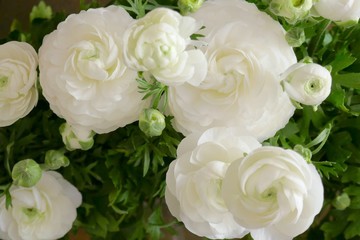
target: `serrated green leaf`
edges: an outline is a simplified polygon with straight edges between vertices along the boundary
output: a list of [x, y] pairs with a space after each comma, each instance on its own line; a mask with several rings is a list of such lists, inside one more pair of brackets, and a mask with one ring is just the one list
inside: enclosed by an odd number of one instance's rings
[[[330, 222], [326, 222], [319, 228], [324, 232], [325, 240], [332, 240], [336, 239], [336, 237], [343, 233], [348, 223], [346, 220], [346, 216], [339, 214], [337, 214], [334, 218], [334, 220]], [[336, 212], [339, 213], [339, 211]]]
[[342, 177], [341, 181], [344, 183], [353, 182], [359, 184], [360, 184], [360, 167], [349, 166], [348, 168]]
[[339, 53], [338, 53], [335, 58], [330, 64], [332, 67], [332, 72], [335, 73], [336, 73], [344, 69], [352, 64], [356, 61], [356, 58], [351, 56], [351, 55], [349, 52], [343, 51]]
[[359, 89], [360, 89], [360, 73], [348, 73], [346, 74], [337, 74], [333, 76], [333, 82], [342, 86], [350, 88]]
[[357, 211], [357, 215], [353, 215], [355, 216], [355, 220], [354, 217], [352, 220], [351, 215], [349, 216], [348, 220], [351, 220], [351, 222], [345, 230], [344, 235], [345, 235], [345, 239], [349, 239], [353, 238], [357, 236], [360, 236], [360, 223], [359, 218], [360, 220], [360, 215]]
[[349, 110], [345, 105], [346, 94], [345, 90], [341, 88], [341, 86], [337, 84], [334, 84], [333, 83], [331, 92], [329, 96], [326, 100], [332, 103], [336, 107], [341, 110], [345, 112], [348, 112]]

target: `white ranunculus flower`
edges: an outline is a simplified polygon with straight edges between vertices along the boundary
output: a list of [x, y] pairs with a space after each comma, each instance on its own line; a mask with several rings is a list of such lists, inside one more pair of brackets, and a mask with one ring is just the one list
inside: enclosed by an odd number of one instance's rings
[[50, 104], [51, 109], [58, 115], [63, 118], [71, 125], [77, 125], [99, 133], [106, 133], [136, 121], [146, 102], [142, 101], [142, 96], [139, 92], [136, 80], [137, 72], [127, 68], [122, 57], [123, 41], [123, 35], [127, 27], [134, 21], [123, 8], [115, 6], [105, 8], [93, 9], [70, 15], [64, 22], [60, 23], [55, 31], [46, 36], [39, 51], [40, 83], [43, 89], [43, 94]]
[[280, 16], [284, 17], [288, 22], [293, 23], [306, 17], [309, 13], [313, 5], [313, 0], [271, 0], [270, 3], [269, 7], [271, 11], [272, 12], [277, 15]]
[[282, 90], [278, 76], [297, 61], [292, 49], [285, 40], [285, 33], [281, 25], [266, 14], [258, 10], [255, 5], [241, 0], [209, 0], [192, 16], [206, 27], [200, 33], [206, 35], [201, 40], [207, 43], [206, 47], [201, 48], [208, 60], [208, 72], [204, 81], [197, 87], [186, 84], [169, 88], [168, 96], [169, 113], [174, 116], [174, 128], [186, 135], [192, 132], [218, 126], [238, 126], [247, 128], [249, 132], [260, 140], [273, 136], [275, 132], [285, 126], [289, 119], [293, 115], [294, 109], [286, 93]]
[[283, 80], [283, 85], [285, 90], [288, 94], [290, 98], [302, 104], [316, 106], [322, 103], [329, 95], [331, 91], [332, 78], [330, 72], [324, 67], [318, 64], [314, 63], [303, 63], [299, 62], [290, 67], [281, 77]]
[[12, 206], [6, 209], [4, 195], [0, 200], [0, 238], [6, 240], [49, 240], [58, 239], [62, 237], [70, 230], [77, 215], [76, 208], [79, 207], [82, 201], [82, 197], [78, 190], [61, 176], [58, 172], [49, 171], [43, 172], [42, 177], [38, 183], [34, 186], [29, 188], [19, 187], [14, 185], [10, 188], [10, 192], [12, 199]]
[[138, 71], [148, 71], [159, 81], [167, 85], [178, 85], [187, 82], [193, 85], [198, 85], [204, 79], [207, 69], [207, 62], [203, 54], [200, 50], [192, 49], [188, 49], [189, 44], [191, 44], [190, 36], [197, 31], [200, 27], [192, 17], [182, 16], [177, 12], [166, 8], [158, 8], [149, 12], [142, 18], [133, 23], [126, 32], [124, 38], [124, 54], [127, 64], [132, 68]]
[[320, 176], [315, 168], [312, 164], [308, 164], [302, 156], [293, 150], [286, 150], [279, 147], [261, 147], [252, 152], [244, 158], [236, 160], [230, 165], [223, 181], [222, 190], [223, 198], [228, 208], [238, 223], [250, 230], [252, 237], [256, 240], [289, 240], [307, 230], [313, 221], [315, 216], [322, 208], [324, 191]]
[[178, 148], [177, 154], [178, 158], [171, 163], [166, 178], [167, 185], [165, 193], [165, 199], [170, 211], [176, 218], [184, 223], [186, 228], [197, 235], [213, 239], [234, 238], [241, 238], [249, 232], [236, 223], [226, 206], [221, 195], [222, 182], [229, 165], [236, 159], [244, 157], [244, 155], [261, 146], [259, 142], [254, 138], [243, 134], [240, 130], [229, 128], [212, 128], [201, 134], [194, 133], [183, 139]]
[[25, 116], [34, 108], [38, 100], [38, 93], [36, 85], [37, 77], [38, 55], [32, 46], [24, 42], [11, 41], [0, 46], [0, 123], [0, 127], [8, 126]]
[[319, 0], [314, 4], [314, 8], [317, 13], [321, 16], [336, 22], [358, 21], [360, 17], [360, 1], [358, 0]]

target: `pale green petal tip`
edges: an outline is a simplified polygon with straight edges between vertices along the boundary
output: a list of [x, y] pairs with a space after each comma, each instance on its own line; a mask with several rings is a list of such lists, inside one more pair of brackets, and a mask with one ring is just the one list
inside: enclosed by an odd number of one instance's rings
[[12, 175], [13, 183], [16, 185], [24, 187], [31, 187], [37, 184], [40, 179], [41, 179], [42, 175], [42, 170], [39, 164], [33, 160], [31, 159], [24, 159], [26, 160], [22, 160], [15, 164], [12, 171]]

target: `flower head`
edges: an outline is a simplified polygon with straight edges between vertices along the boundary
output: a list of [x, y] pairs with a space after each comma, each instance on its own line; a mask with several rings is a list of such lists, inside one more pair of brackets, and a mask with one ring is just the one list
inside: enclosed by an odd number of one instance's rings
[[330, 72], [324, 67], [318, 64], [314, 63], [296, 63], [287, 70], [281, 77], [283, 80], [283, 84], [285, 91], [289, 94], [290, 98], [302, 104], [316, 106], [322, 103], [329, 95], [331, 91], [332, 78]]
[[315, 11], [321, 16], [336, 22], [344, 22], [351, 21], [358, 22], [358, 21], [360, 17], [360, 1], [356, 0], [317, 0], [319, 1], [315, 2], [314, 7]]
[[0, 127], [8, 126], [25, 116], [34, 108], [38, 100], [38, 93], [36, 85], [37, 77], [38, 56], [33, 47], [28, 43], [11, 41], [0, 46], [0, 123]]
[[187, 49], [191, 42], [190, 36], [198, 30], [199, 27], [194, 18], [181, 16], [178, 12], [165, 8], [156, 8], [148, 13], [142, 18], [132, 24], [125, 34], [124, 54], [126, 62], [132, 69], [139, 71], [148, 71], [159, 81], [167, 85], [178, 85], [187, 82], [193, 85], [199, 85], [206, 75], [207, 63], [203, 54], [200, 50], [192, 49]]
[[165, 194], [166, 202], [171, 213], [179, 220], [184, 222], [186, 228], [197, 235], [213, 239], [224, 238], [240, 238], [247, 234], [247, 230], [235, 222], [232, 215], [225, 204], [225, 200], [221, 195], [223, 180], [230, 164], [237, 159], [243, 157], [255, 149], [261, 146], [259, 142], [254, 138], [249, 136], [241, 130], [229, 128], [212, 128], [200, 134], [194, 133], [183, 139], [178, 148], [177, 155], [177, 159], [171, 163], [166, 178], [167, 185]]
[[244, 158], [233, 161], [229, 167], [224, 178], [222, 192], [224, 201], [237, 222], [241, 225], [250, 230], [252, 237], [256, 240], [268, 240], [291, 239], [307, 230], [313, 221], [315, 216], [321, 210], [323, 202], [323, 187], [320, 176], [314, 166], [307, 163], [303, 157], [293, 150], [285, 150], [279, 147], [262, 147], [256, 149]]
[[130, 69], [125, 65], [122, 55], [123, 43], [123, 35], [127, 27], [133, 20], [123, 8], [115, 6], [104, 8], [92, 9], [68, 16], [66, 20], [58, 25], [57, 29], [45, 37], [39, 52], [40, 70], [40, 82], [43, 89], [43, 94], [50, 104], [50, 108], [59, 116], [64, 118], [69, 125], [81, 127], [97, 133], [107, 133], [137, 120], [140, 112], [146, 105], [146, 101], [142, 101], [142, 96], [138, 91], [136, 79], [138, 73]]
[[285, 126], [295, 109], [286, 93], [282, 89], [277, 76], [297, 61], [292, 49], [285, 40], [284, 30], [281, 25], [266, 14], [258, 10], [255, 5], [241, 0], [214, 0], [205, 2], [199, 10], [191, 16], [206, 26], [200, 33], [206, 36], [201, 40], [206, 42], [206, 46], [200, 48], [204, 53], [208, 61], [208, 71], [205, 80], [198, 86], [192, 86], [186, 83], [180, 86], [169, 87], [168, 98], [169, 113], [174, 116], [174, 127], [185, 135], [217, 126], [238, 127], [244, 127], [254, 136], [261, 141], [274, 135], [276, 131]]
[[77, 189], [62, 177], [59, 173], [50, 171], [43, 173], [39, 182], [34, 186], [29, 188], [25, 188], [13, 185], [9, 190], [12, 200], [12, 205], [6, 210], [5, 203], [5, 196], [0, 198], [0, 238], [6, 240], [54, 240], [63, 237], [71, 228], [77, 214], [76, 209], [81, 203], [82, 199], [81, 195]]

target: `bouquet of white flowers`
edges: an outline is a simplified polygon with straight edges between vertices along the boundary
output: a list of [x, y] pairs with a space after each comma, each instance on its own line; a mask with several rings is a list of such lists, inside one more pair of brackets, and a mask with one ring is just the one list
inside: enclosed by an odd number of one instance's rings
[[81, 1], [82, 11], [68, 15], [54, 11], [42, 1], [32, 9], [29, 30], [23, 30], [15, 21], [8, 36], [0, 40], [0, 213], [0, 238], [7, 240], [36, 240], [69, 239], [80, 230], [92, 239], [168, 239], [179, 234], [181, 225], [197, 236], [213, 239], [241, 238], [259, 240], [322, 239], [357, 239], [360, 235], [360, 117], [360, 1], [354, 0], [204, 0], [114, 0], [102, 7], [97, 1], [87, 4]]

